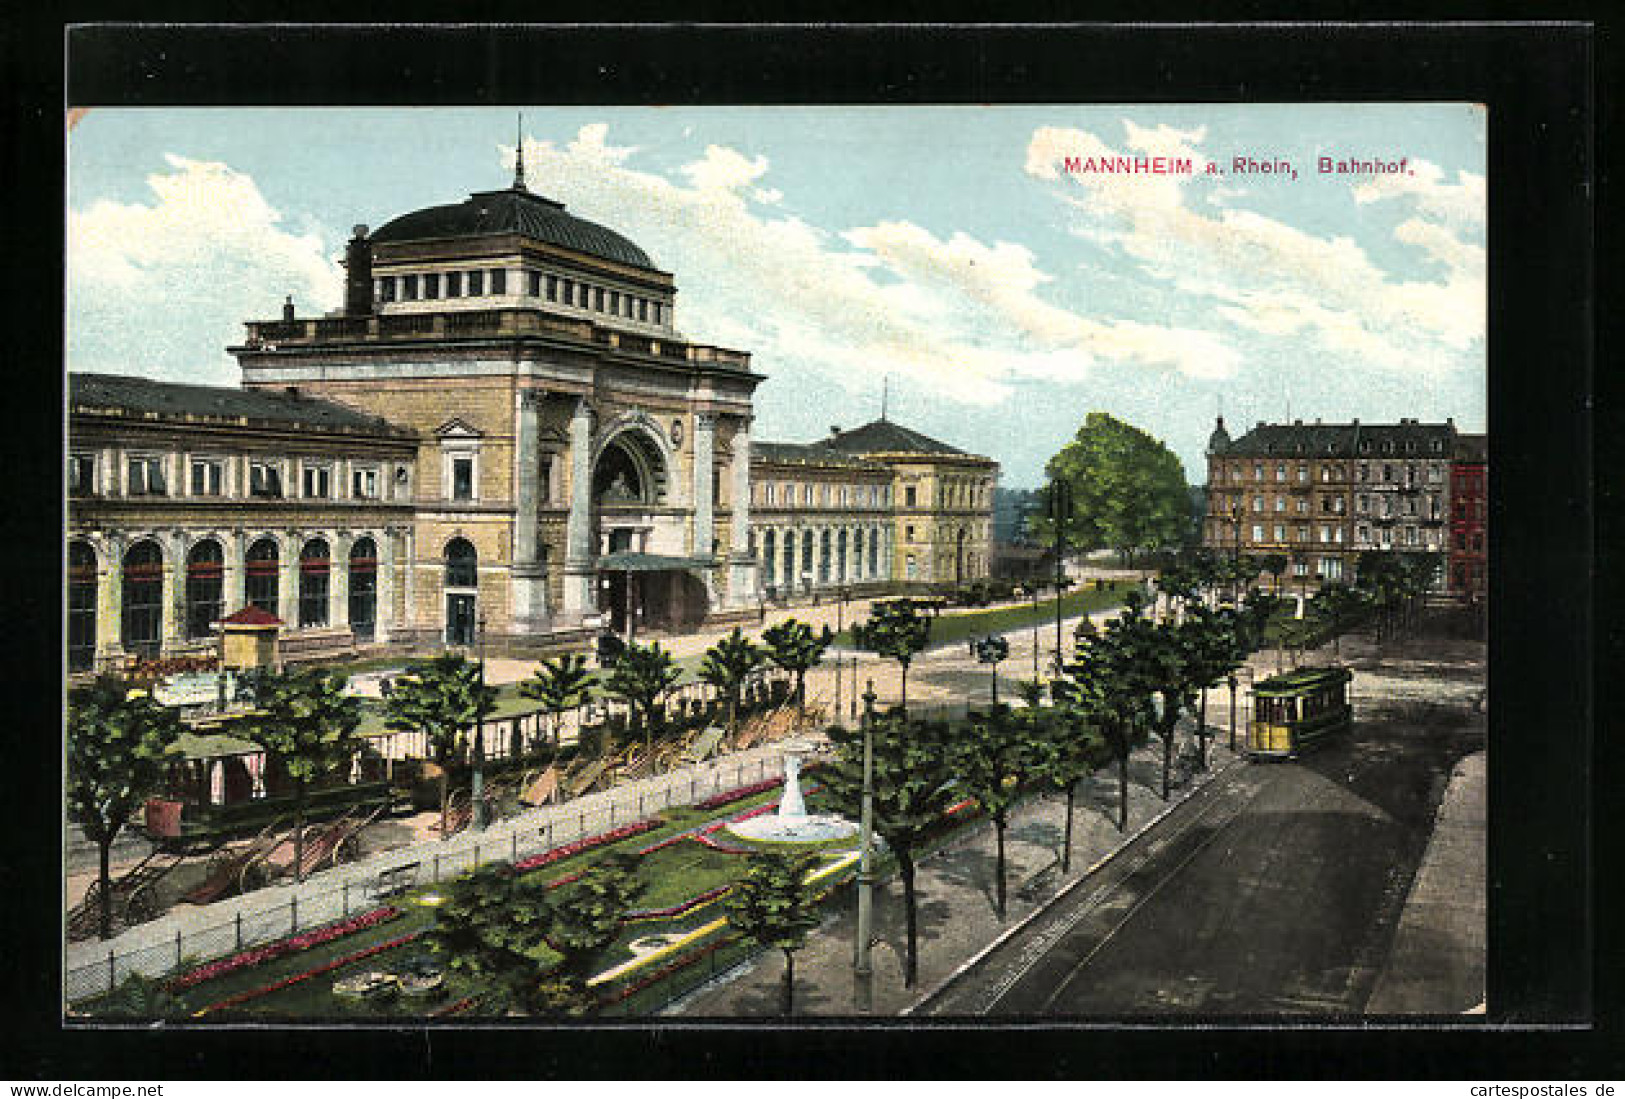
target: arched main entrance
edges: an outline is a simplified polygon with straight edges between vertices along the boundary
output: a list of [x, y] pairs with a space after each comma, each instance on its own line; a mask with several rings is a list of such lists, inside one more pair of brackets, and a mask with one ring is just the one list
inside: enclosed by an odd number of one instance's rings
[[445, 551], [445, 576], [446, 616], [445, 637], [448, 644], [470, 646], [476, 642], [478, 557], [475, 547], [466, 539], [459, 537], [448, 542]]

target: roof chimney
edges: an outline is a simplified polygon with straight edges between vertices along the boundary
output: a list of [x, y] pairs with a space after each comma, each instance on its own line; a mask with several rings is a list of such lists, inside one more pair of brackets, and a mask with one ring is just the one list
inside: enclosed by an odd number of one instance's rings
[[373, 312], [372, 243], [367, 239], [368, 227], [364, 223], [353, 227], [353, 236], [347, 246], [344, 264], [346, 268], [345, 314], [354, 317], [370, 316]]
[[832, 438], [840, 435], [842, 428], [838, 425], [830, 425], [829, 429], [830, 435]]
[[283, 306], [282, 314], [282, 318], [285, 323], [292, 323], [295, 319], [295, 309], [290, 295], [288, 295]]

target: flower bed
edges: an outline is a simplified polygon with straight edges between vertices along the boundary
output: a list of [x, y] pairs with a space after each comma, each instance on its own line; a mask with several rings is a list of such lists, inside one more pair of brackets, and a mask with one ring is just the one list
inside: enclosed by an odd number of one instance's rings
[[166, 985], [171, 992], [180, 991], [212, 979], [320, 945], [397, 918], [402, 912], [394, 906], [386, 905], [363, 914], [232, 955], [209, 963], [169, 980]]
[[629, 922], [658, 919], [668, 919], [683, 915], [720, 898], [731, 890], [732, 885], [721, 885], [713, 888], [668, 908], [628, 911], [621, 922]]
[[213, 1012], [237, 1006], [372, 956], [392, 950], [415, 940], [421, 935], [421, 930], [340, 957], [318, 966], [267, 985], [243, 991], [206, 1006], [193, 1013], [194, 1017], [200, 1017]]
[[660, 826], [662, 822], [657, 817], [622, 826], [595, 836], [587, 837], [515, 863], [513, 868], [515, 872], [522, 873], [537, 869], [586, 851], [650, 831]]
[[767, 779], [713, 795], [696, 803], [695, 808], [708, 810], [722, 807], [736, 801], [773, 789], [783, 783], [783, 777]]

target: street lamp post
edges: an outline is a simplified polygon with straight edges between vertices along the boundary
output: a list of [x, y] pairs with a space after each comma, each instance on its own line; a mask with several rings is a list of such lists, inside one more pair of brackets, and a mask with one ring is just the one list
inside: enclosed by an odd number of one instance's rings
[[[483, 716], [476, 711], [476, 725], [472, 753], [472, 787], [471, 791], [473, 827], [477, 830], [483, 830], [488, 824], [484, 798], [483, 777], [484, 748], [483, 735]], [[481, 696], [486, 682], [485, 647], [486, 617], [483, 612], [477, 620], [478, 634], [479, 683]]]
[[1072, 497], [1070, 484], [1063, 479], [1057, 478], [1051, 482], [1051, 516], [1054, 523], [1056, 544], [1055, 548], [1056, 558], [1055, 624], [1056, 634], [1055, 660], [1058, 671], [1063, 659], [1062, 625], [1063, 569], [1065, 538], [1064, 533], [1065, 523], [1070, 519], [1072, 510]]
[[1229, 735], [1229, 747], [1231, 752], [1236, 751], [1236, 698], [1238, 683], [1236, 675], [1232, 671], [1227, 678], [1230, 700]]
[[860, 858], [858, 879], [857, 926], [854, 962], [855, 999], [858, 1010], [867, 1013], [873, 1008], [873, 971], [871, 954], [873, 890], [874, 882], [873, 853], [873, 731], [875, 694], [872, 680], [868, 680], [863, 696], [864, 714], [862, 723], [864, 742], [862, 789], [860, 821]]
[[1033, 677], [1035, 681], [1039, 679], [1039, 651], [1041, 647], [1039, 629], [1040, 624], [1039, 601], [1039, 586], [1036, 581], [1032, 585], [1031, 594], [1033, 609], [1033, 625], [1032, 629], [1033, 637]]
[[1232, 602], [1239, 604], [1240, 600], [1239, 586], [1241, 582], [1239, 571], [1239, 564], [1241, 541], [1241, 522], [1242, 508], [1239, 498], [1231, 504], [1231, 515], [1234, 536], [1233, 543], [1233, 552], [1232, 583], [1233, 587]]

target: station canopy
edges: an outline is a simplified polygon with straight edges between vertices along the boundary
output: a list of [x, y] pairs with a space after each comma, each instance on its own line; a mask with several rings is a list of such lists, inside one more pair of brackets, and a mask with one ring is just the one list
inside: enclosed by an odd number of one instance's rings
[[596, 566], [599, 571], [624, 572], [651, 572], [696, 569], [709, 569], [715, 565], [711, 558], [670, 556], [630, 552], [603, 555], [597, 559]]

